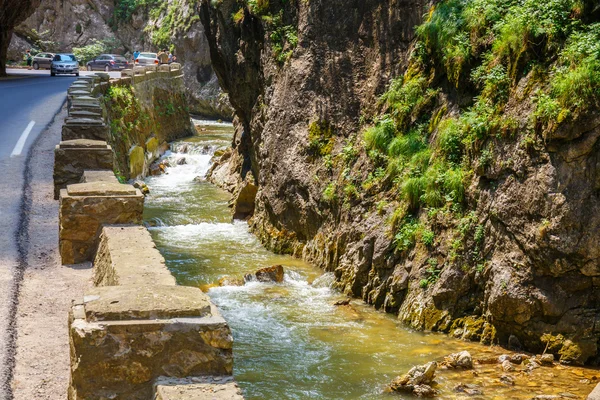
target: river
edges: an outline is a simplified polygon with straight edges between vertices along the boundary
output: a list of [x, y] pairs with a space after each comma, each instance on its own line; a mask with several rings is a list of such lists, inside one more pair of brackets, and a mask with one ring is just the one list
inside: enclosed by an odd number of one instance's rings
[[[197, 121], [205, 130], [198, 135], [172, 144], [172, 151], [165, 155], [171, 165], [166, 174], [146, 179], [151, 192], [146, 200], [145, 220], [158, 247], [179, 284], [199, 287], [208, 292], [230, 325], [234, 336], [234, 374], [247, 399], [383, 399], [404, 397], [383, 392], [386, 384], [415, 365], [442, 359], [444, 355], [467, 349], [476, 358], [496, 357], [504, 352], [501, 348], [460, 341], [441, 334], [416, 332], [403, 327], [392, 315], [381, 313], [357, 300], [346, 306], [334, 306], [335, 301], [346, 298], [329, 288], [333, 277], [299, 260], [267, 251], [248, 230], [247, 222], [231, 222], [228, 194], [203, 179], [210, 166], [213, 154], [231, 144], [232, 125]], [[484, 394], [479, 399], [529, 399], [538, 394], [570, 393], [581, 399], [592, 390], [598, 371], [558, 366], [534, 370], [531, 374], [514, 373], [515, 385], [502, 384], [499, 379], [503, 373], [498, 365], [477, 365], [476, 371], [438, 370], [435, 388], [441, 391], [441, 398], [467, 398], [452, 389], [460, 382], [478, 384]], [[218, 287], [216, 283], [224, 276], [238, 277], [275, 264], [283, 265], [285, 270], [284, 284], [271, 284], [254, 282], [241, 286]]]

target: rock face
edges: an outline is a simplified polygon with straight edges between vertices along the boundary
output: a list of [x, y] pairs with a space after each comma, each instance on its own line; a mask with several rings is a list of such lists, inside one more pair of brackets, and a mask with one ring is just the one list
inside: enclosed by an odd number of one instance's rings
[[[28, 15], [16, 21], [15, 33], [7, 54], [9, 60], [21, 61], [26, 50], [30, 48], [41, 48], [46, 51], [70, 51], [75, 47], [81, 47], [92, 44], [94, 40], [108, 40], [114, 48], [110, 51], [131, 55], [134, 50], [147, 51], [157, 51], [159, 46], [157, 33], [162, 26], [168, 26], [166, 46], [173, 46], [173, 51], [184, 70], [188, 104], [191, 113], [217, 118], [231, 119], [232, 111], [226, 96], [222, 94], [216, 77], [211, 66], [207, 42], [197, 15], [197, 2], [192, 0], [168, 0], [156, 6], [140, 6], [132, 14], [119, 17], [113, 0], [69, 0], [58, 2], [51, 0], [33, 1], [25, 1], [32, 4], [31, 12], [39, 4], [33, 15], [25, 20]], [[168, 15], [176, 9], [177, 21], [172, 21]], [[27, 8], [20, 5], [24, 2], [15, 1], [14, 9], [18, 4], [25, 12]]]
[[[40, 3], [40, 0], [0, 0], [0, 76], [5, 76], [6, 74], [5, 66], [8, 56], [8, 48], [13, 34], [14, 28], [30, 15]], [[21, 53], [19, 60], [23, 58], [23, 53]]]
[[[564, 124], [551, 135], [528, 146], [526, 138], [497, 140], [493, 165], [467, 177], [465, 201], [468, 213], [464, 226], [479, 227], [485, 263], [450, 264], [458, 221], [439, 214], [432, 220], [436, 230], [436, 245], [429, 247], [419, 242], [411, 250], [397, 251], [390, 228], [397, 217], [395, 198], [362, 188], [373, 172], [366, 151], [351, 146], [363, 132], [361, 116], [376, 114], [377, 100], [391, 80], [405, 71], [415, 28], [427, 10], [426, 1], [398, 0], [384, 3], [373, 0], [270, 1], [268, 15], [281, 15], [280, 26], [272, 25], [255, 9], [241, 9], [237, 0], [203, 1], [201, 8], [201, 17], [209, 42], [213, 67], [235, 110], [237, 121], [232, 151], [225, 154], [212, 169], [209, 179], [230, 190], [236, 199], [250, 175], [258, 188], [251, 227], [270, 250], [297, 255], [335, 274], [340, 289], [387, 311], [397, 313], [401, 320], [415, 328], [452, 332], [461, 338], [506, 344], [510, 336], [525, 349], [541, 352], [546, 348], [566, 363], [599, 363], [600, 248], [597, 234], [600, 230], [599, 120], [596, 114], [581, 118], [576, 124]], [[512, 118], [525, 126], [534, 106], [523, 88], [532, 86], [529, 75], [522, 77], [509, 101]], [[464, 92], [444, 91], [449, 109], [459, 110]], [[333, 193], [329, 189], [351, 174], [356, 177], [358, 188], [349, 185]], [[465, 249], [476, 247], [473, 233], [464, 245]], [[444, 259], [444, 268], [432, 268]], [[282, 28], [287, 39], [280, 40]]]

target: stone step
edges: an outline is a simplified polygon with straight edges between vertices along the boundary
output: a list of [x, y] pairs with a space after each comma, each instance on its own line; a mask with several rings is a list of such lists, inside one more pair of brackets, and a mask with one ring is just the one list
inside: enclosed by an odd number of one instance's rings
[[173, 378], [214, 375], [231, 375], [233, 363], [232, 345], [233, 341], [229, 327], [209, 298], [197, 288], [174, 286], [154, 286], [143, 288], [136, 286], [113, 286], [96, 288], [88, 292], [82, 301], [75, 302], [69, 315], [69, 330], [71, 349], [71, 381], [69, 389], [69, 400], [97, 400], [111, 398], [138, 400], [154, 398], [154, 382], [161, 376]]
[[79, 183], [81, 180], [85, 170], [108, 170], [112, 172], [114, 161], [114, 155], [111, 147], [104, 141], [81, 139], [63, 141], [55, 147], [55, 159], [53, 176], [54, 182], [54, 191], [55, 199], [58, 199], [61, 189], [67, 188], [67, 185]]
[[100, 234], [104, 225], [127, 224], [141, 224], [143, 216], [144, 195], [132, 186], [118, 183], [102, 182], [70, 184], [66, 189], [61, 189], [59, 199], [59, 249], [63, 264], [75, 264], [93, 260], [98, 244]]
[[81, 183], [105, 182], [116, 183], [120, 183], [112, 170], [85, 170], [83, 173], [80, 184]]
[[147, 229], [141, 226], [120, 226], [105, 226], [100, 237], [100, 241], [94, 262], [94, 276], [93, 280], [95, 286], [123, 285], [150, 285], [154, 284], [165, 285], [176, 285], [176, 280], [166, 266], [164, 258], [157, 249]]
[[244, 398], [239, 387], [231, 376], [226, 376], [216, 377], [210, 376], [208, 377], [195, 377], [178, 379], [165, 377], [159, 377], [155, 384], [155, 400], [243, 400]]

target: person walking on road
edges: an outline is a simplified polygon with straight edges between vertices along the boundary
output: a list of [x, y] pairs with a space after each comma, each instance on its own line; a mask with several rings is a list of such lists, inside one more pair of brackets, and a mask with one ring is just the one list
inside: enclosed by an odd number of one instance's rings
[[159, 52], [157, 56], [159, 60], [160, 64], [168, 64], [168, 50], [166, 49], [164, 49], [160, 52]]
[[32, 69], [32, 61], [33, 57], [31, 53], [31, 50], [27, 50], [25, 56], [26, 61], [28, 69]]

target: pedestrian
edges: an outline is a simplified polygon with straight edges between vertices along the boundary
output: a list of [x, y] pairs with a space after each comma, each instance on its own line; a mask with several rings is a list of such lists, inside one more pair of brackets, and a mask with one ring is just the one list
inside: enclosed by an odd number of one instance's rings
[[173, 61], [173, 55], [170, 51], [168, 54], [168, 62], [170, 65]]
[[163, 49], [157, 56], [159, 60], [160, 64], [168, 64], [168, 51], [167, 49]]
[[26, 52], [25, 57], [27, 66], [30, 71], [32, 68], [32, 61], [33, 57], [32, 56], [31, 51], [29, 48]]
[[139, 58], [140, 52], [137, 50], [136, 49], [133, 53], [133, 54], [134, 63], [136, 59], [137, 61], [138, 56]]

